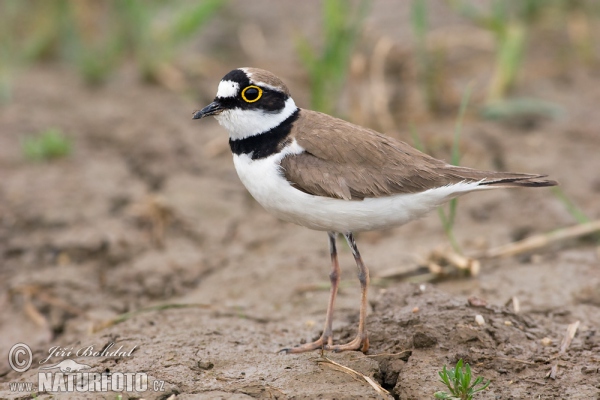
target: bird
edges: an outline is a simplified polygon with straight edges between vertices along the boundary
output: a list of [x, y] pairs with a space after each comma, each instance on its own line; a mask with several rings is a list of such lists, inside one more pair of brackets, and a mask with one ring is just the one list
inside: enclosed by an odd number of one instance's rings
[[[277, 218], [315, 230], [327, 232], [331, 259], [330, 292], [324, 328], [319, 338], [312, 342], [280, 350], [288, 354], [301, 353], [315, 350], [367, 352], [370, 345], [366, 323], [369, 273], [356, 244], [354, 233], [400, 226], [418, 218], [454, 198], [470, 192], [499, 188], [556, 186], [557, 182], [536, 174], [484, 171], [449, 164], [423, 153], [404, 142], [369, 129], [326, 114], [298, 107], [284, 82], [271, 72], [256, 68], [238, 68], [227, 73], [219, 82], [215, 99], [209, 105], [193, 113], [193, 120], [213, 116], [228, 132], [234, 166], [242, 183], [258, 203]], [[342, 234], [351, 249], [357, 268], [361, 291], [357, 336], [346, 344], [334, 344], [332, 327], [334, 306], [340, 279], [336, 240]]]

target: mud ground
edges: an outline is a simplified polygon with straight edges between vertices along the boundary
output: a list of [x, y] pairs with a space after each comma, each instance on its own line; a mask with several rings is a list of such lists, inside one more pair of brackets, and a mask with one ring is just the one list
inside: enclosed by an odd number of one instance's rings
[[[232, 56], [207, 69], [185, 96], [160, 87], [143, 85], [127, 67], [105, 87], [90, 90], [66, 67], [49, 65], [24, 71], [16, 82], [14, 101], [0, 110], [0, 398], [26, 399], [32, 394], [11, 392], [7, 383], [37, 381], [38, 366], [52, 346], [105, 348], [109, 343], [135, 350], [130, 358], [85, 357], [75, 359], [92, 367], [92, 372], [142, 372], [165, 384], [161, 392], [121, 393], [122, 398], [358, 398], [378, 398], [372, 387], [321, 362], [320, 354], [280, 355], [277, 350], [319, 337], [327, 305], [329, 264], [326, 235], [279, 221], [267, 214], [249, 195], [238, 180], [228, 152], [226, 134], [215, 121], [191, 121], [191, 112], [210, 100], [221, 76], [247, 58]], [[397, 399], [426, 399], [442, 388], [436, 372], [463, 357], [477, 374], [493, 381], [481, 399], [600, 399], [600, 255], [596, 239], [565, 242], [534, 254], [483, 262], [479, 277], [424, 285], [396, 282], [371, 287], [368, 323], [372, 346], [366, 355], [356, 352], [324, 355], [377, 381]], [[516, 125], [484, 121], [471, 114], [464, 123], [461, 164], [477, 168], [544, 173], [559, 181], [563, 189], [593, 220], [600, 217], [597, 199], [600, 192], [600, 115], [595, 111], [600, 100], [600, 75], [589, 69], [576, 68], [525, 74], [519, 93], [552, 101], [564, 108], [563, 118]], [[455, 236], [468, 254], [576, 223], [563, 204], [549, 189], [496, 191], [467, 196], [460, 200]], [[374, 279], [390, 270], [411, 271], [435, 248], [448, 244], [436, 214], [393, 230], [358, 235], [358, 244]], [[343, 282], [335, 312], [335, 341], [352, 339], [357, 325], [359, 293], [351, 253], [342, 247]], [[25, 161], [20, 148], [23, 137], [56, 126], [74, 140], [74, 153], [66, 159], [45, 163]], [[417, 126], [432, 153], [448, 160], [456, 109], [446, 117], [418, 119]], [[253, 65], [273, 70], [287, 81], [300, 106], [308, 104], [305, 85], [290, 55], [274, 67], [267, 54]], [[230, 6], [220, 20], [212, 21], [207, 47], [216, 47], [218, 32], [247, 14], [269, 29], [269, 15], [254, 15], [251, 11]], [[33, 349], [33, 368], [23, 373], [12, 372], [6, 360], [9, 348], [20, 341]], [[388, 35], [406, 35], [405, 29], [386, 27], [386, 13], [377, 7], [370, 18]], [[565, 354], [557, 355], [568, 325], [580, 320], [579, 330]], [[405, 124], [390, 134], [412, 142]], [[518, 314], [506, 303], [515, 296], [522, 305]], [[556, 379], [546, 378], [555, 362], [559, 367]], [[472, 295], [485, 301], [485, 306], [469, 305]], [[486, 322], [482, 327], [474, 321], [479, 313]], [[37, 398], [52, 398], [52, 393], [38, 393]], [[71, 398], [99, 397], [78, 393]], [[116, 398], [117, 393], [103, 393], [104, 398]], [[398, 113], [410, 113], [409, 104]], [[52, 357], [53, 365], [65, 357]]]

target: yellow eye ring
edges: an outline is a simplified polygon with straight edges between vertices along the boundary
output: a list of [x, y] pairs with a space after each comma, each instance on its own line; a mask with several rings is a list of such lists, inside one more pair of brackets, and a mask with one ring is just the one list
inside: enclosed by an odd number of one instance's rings
[[[263, 91], [260, 87], [254, 85], [250, 85], [243, 89], [241, 93], [242, 99], [248, 103], [252, 103], [257, 101], [262, 97]], [[250, 89], [255, 89], [259, 92], [258, 93], [257, 97], [253, 99], [248, 99], [246, 96], [246, 92]]]

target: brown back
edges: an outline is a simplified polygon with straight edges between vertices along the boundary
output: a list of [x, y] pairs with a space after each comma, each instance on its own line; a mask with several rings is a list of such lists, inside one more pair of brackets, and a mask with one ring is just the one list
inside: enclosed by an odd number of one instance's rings
[[544, 180], [538, 175], [497, 172], [479, 171], [468, 168], [452, 166], [425, 154], [405, 143], [383, 135], [369, 129], [321, 113], [302, 109], [298, 119], [292, 128], [291, 137], [306, 151], [302, 154], [286, 156], [281, 162], [282, 171], [287, 180], [296, 188], [310, 194], [349, 200], [358, 200], [368, 197], [380, 197], [403, 193], [414, 193], [463, 181], [474, 181], [487, 180], [482, 184], [510, 186], [548, 186], [556, 183]]

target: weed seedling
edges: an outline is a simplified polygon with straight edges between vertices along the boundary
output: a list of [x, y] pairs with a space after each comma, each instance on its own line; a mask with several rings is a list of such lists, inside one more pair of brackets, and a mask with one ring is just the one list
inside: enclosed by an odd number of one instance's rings
[[[462, 99], [455, 127], [452, 150], [451, 163], [454, 165], [459, 165], [460, 157], [460, 137], [462, 126], [462, 122], [469, 100], [471, 93], [472, 86], [470, 83], [467, 87]], [[458, 199], [454, 198], [449, 203], [449, 210], [447, 215], [443, 207], [438, 208], [439, 216], [446, 234], [454, 250], [459, 253], [462, 253], [459, 245], [455, 238], [453, 229], [454, 225], [457, 207], [458, 203]]]
[[343, 0], [326, 0], [323, 4], [323, 25], [324, 35], [322, 51], [317, 51], [311, 46], [306, 38], [300, 38], [298, 42], [298, 54], [310, 77], [311, 99], [311, 107], [315, 110], [330, 114], [335, 114], [335, 106], [345, 79], [347, 69], [354, 45], [362, 27], [367, 10], [368, 2], [363, 0], [354, 6]]
[[429, 111], [435, 111], [440, 108], [440, 102], [436, 93], [439, 93], [440, 75], [439, 66], [439, 55], [429, 49], [427, 45], [427, 36], [429, 28], [428, 23], [428, 12], [426, 0], [413, 0], [411, 4], [411, 12], [410, 16], [412, 29], [415, 37], [416, 54], [416, 58], [418, 69], [418, 76], [420, 87], [423, 92], [424, 100]]
[[67, 156], [71, 153], [72, 145], [71, 140], [64, 136], [64, 135], [59, 129], [51, 128], [34, 137], [27, 138], [22, 145], [22, 150], [25, 157], [30, 160], [37, 161], [41, 161], [59, 158]]
[[[592, 223], [592, 221], [581, 208], [578, 207], [575, 203], [565, 192], [562, 188], [558, 187], [553, 187], [552, 190], [553, 195], [563, 204], [565, 208], [574, 219], [580, 224]], [[593, 236], [597, 242], [600, 243], [600, 233], [597, 233]]]
[[490, 381], [485, 382], [484, 377], [477, 377], [472, 383], [472, 373], [469, 364], [467, 363], [463, 366], [463, 361], [461, 358], [456, 365], [456, 367], [448, 370], [445, 365], [439, 373], [442, 383], [446, 385], [450, 393], [442, 391], [437, 392], [433, 395], [436, 399], [459, 400], [472, 400], [475, 393], [483, 391], [490, 385]]
[[494, 0], [490, 2], [488, 11], [483, 11], [470, 2], [462, 0], [450, 0], [450, 4], [464, 17], [470, 19], [478, 25], [492, 33], [495, 39], [495, 52], [496, 61], [488, 93], [487, 103], [491, 104], [505, 98], [509, 90], [514, 86], [526, 52], [527, 42], [533, 24], [541, 18], [543, 13], [547, 13], [551, 2], [540, 0]]

